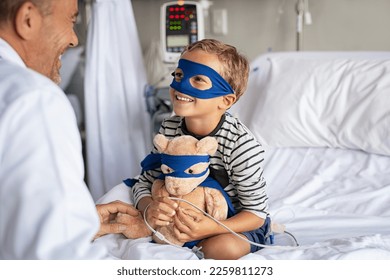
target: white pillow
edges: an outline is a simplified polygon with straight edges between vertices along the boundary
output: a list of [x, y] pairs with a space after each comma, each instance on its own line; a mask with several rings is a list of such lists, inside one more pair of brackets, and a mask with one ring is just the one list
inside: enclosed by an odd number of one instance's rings
[[278, 147], [327, 147], [357, 149], [376, 154], [390, 155], [390, 52], [378, 52], [312, 53], [276, 53], [264, 55], [253, 62], [247, 91], [235, 106], [235, 110], [238, 115], [260, 141], [269, 146]]

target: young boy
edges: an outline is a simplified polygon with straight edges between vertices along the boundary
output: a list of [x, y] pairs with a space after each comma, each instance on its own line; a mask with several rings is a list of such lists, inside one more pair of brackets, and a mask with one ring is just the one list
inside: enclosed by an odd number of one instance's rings
[[[175, 137], [186, 134], [191, 135], [199, 139], [206, 136], [214, 136], [218, 141], [219, 145], [216, 154], [211, 157], [210, 175], [220, 183], [230, 198], [238, 214], [222, 222], [228, 227], [250, 241], [264, 244], [270, 225], [267, 210], [267, 196], [265, 191], [266, 183], [263, 177], [262, 163], [264, 150], [251, 133], [239, 120], [225, 112], [240, 98], [246, 89], [249, 72], [249, 62], [233, 47], [212, 39], [206, 39], [189, 45], [183, 52], [177, 68], [173, 74], [174, 78], [171, 84], [170, 93], [175, 115], [163, 121], [159, 132], [169, 138]], [[187, 216], [177, 207], [177, 203], [167, 198], [152, 200], [150, 193], [152, 183], [162, 171], [154, 170], [146, 172], [140, 176], [139, 181], [132, 189], [137, 208], [143, 212], [148, 205], [146, 216], [151, 226], [166, 225], [173, 222], [175, 226], [175, 232], [178, 238], [185, 242], [196, 240], [202, 240], [197, 246], [202, 248], [205, 258], [218, 259], [237, 259], [251, 252], [254, 252], [262, 248], [250, 244], [229, 232], [223, 227], [204, 215], [198, 214], [195, 220]]]

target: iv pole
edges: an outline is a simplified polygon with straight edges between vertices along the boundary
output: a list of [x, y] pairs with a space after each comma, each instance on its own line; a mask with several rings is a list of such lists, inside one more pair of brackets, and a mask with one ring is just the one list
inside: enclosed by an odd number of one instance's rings
[[297, 51], [301, 51], [302, 50], [303, 38], [303, 20], [304, 8], [304, 4], [303, 0], [298, 0], [296, 6], [297, 15], [296, 30], [296, 47]]
[[296, 29], [296, 47], [297, 51], [301, 51], [303, 49], [304, 29], [304, 25], [308, 25], [312, 24], [312, 22], [311, 15], [309, 11], [308, 2], [310, 0], [297, 0], [296, 7], [297, 16]]

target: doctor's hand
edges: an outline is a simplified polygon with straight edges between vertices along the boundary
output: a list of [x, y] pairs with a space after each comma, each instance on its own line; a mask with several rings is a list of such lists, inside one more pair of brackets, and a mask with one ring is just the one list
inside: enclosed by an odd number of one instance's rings
[[120, 201], [115, 201], [105, 204], [101, 204], [95, 205], [99, 216], [100, 222], [100, 229], [94, 238], [95, 239], [104, 235], [112, 233], [122, 233], [127, 236], [132, 232], [138, 232], [139, 230], [138, 225], [144, 224], [142, 218], [141, 213], [135, 208], [131, 205]]
[[187, 242], [202, 239], [218, 234], [220, 227], [217, 223], [208, 217], [197, 211], [186, 209], [179, 208], [176, 212], [177, 213], [174, 219], [174, 232], [177, 238], [182, 242]]

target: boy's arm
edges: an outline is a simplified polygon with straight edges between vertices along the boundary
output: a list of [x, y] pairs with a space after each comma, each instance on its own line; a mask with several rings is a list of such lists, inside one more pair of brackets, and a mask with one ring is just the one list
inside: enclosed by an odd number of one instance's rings
[[[185, 242], [201, 239], [225, 233], [230, 233], [230, 231], [210, 218], [201, 213], [189, 210], [182, 210], [180, 207], [176, 212], [177, 214], [174, 218], [175, 225], [174, 229], [176, 236], [180, 241]], [[220, 222], [233, 231], [237, 233], [254, 230], [262, 226], [265, 220], [250, 212], [246, 211], [242, 211], [231, 218]]]
[[230, 160], [229, 167], [231, 176], [230, 177], [230, 187], [236, 190], [239, 203], [241, 207], [240, 211], [245, 211], [250, 212], [264, 220], [268, 215], [268, 197], [266, 191], [267, 184], [263, 175], [264, 171], [263, 167], [264, 157], [264, 150], [260, 143], [256, 140], [252, 134], [247, 129], [247, 133], [240, 136], [234, 143], [231, 154], [229, 156]]
[[[138, 180], [139, 182], [134, 185], [131, 190], [132, 190], [134, 199], [134, 204], [138, 210], [139, 210], [143, 213], [148, 205], [152, 202], [151, 193], [152, 185], [156, 178], [158, 178], [162, 171], [152, 170], [147, 170], [140, 175]], [[159, 134], [165, 135], [165, 119], [159, 129]], [[151, 153], [160, 153], [154, 145]]]
[[[242, 211], [230, 218], [224, 221], [222, 221], [223, 224], [235, 232], [242, 232], [255, 230], [257, 229], [263, 225], [265, 220], [254, 214], [250, 212], [246, 211]], [[219, 229], [225, 233], [229, 231], [224, 228], [223, 229]]]

